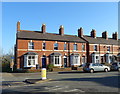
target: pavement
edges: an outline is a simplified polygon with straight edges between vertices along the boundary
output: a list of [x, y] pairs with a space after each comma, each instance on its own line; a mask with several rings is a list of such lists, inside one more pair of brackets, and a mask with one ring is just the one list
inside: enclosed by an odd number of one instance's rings
[[[47, 77], [48, 79], [43, 81], [39, 78], [41, 78], [41, 73], [6, 73], [2, 73], [2, 87], [3, 93], [38, 93], [53, 92], [80, 92], [77, 94], [81, 93], [92, 92], [108, 92], [116, 94], [119, 92], [120, 86], [120, 77], [119, 73], [115, 71], [116, 72], [106, 72], [108, 73], [103, 72], [91, 73], [86, 73], [75, 71], [71, 72], [61, 72], [47, 73]], [[31, 83], [33, 84], [26, 83], [25, 80], [33, 82]]]

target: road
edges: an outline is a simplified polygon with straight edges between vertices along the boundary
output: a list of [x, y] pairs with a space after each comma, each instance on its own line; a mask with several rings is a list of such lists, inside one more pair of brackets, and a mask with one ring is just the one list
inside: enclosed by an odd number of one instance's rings
[[[47, 74], [47, 78], [52, 79], [52, 81], [50, 81], [34, 84], [27, 84], [23, 82], [26, 79], [39, 79], [41, 74], [39, 73], [9, 73], [3, 74], [3, 79], [2, 77], [3, 83], [3, 84], [8, 84], [7, 85], [8, 86], [3, 85], [3, 93], [22, 93], [34, 93], [57, 92], [78, 92], [78, 93], [79, 94], [79, 92], [109, 92], [113, 93], [114, 91], [114, 94], [118, 92], [119, 92], [120, 83], [119, 78], [120, 76], [118, 72], [106, 72], [108, 73], [103, 72], [91, 73], [86, 73], [78, 72], [72, 71], [74, 72], [69, 72], [49, 73]], [[12, 82], [15, 82], [13, 85]]]

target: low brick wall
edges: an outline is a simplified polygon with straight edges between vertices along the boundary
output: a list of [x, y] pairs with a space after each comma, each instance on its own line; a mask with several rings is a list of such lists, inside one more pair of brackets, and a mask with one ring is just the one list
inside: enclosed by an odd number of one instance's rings
[[[67, 68], [53, 68], [53, 71], [51, 72], [58, 72], [71, 71], [75, 70], [78, 71], [82, 71], [84, 69], [81, 67], [76, 67], [72, 68], [74, 67], [71, 67]], [[27, 73], [32, 72], [41, 72], [42, 69], [35, 69], [31, 68], [33, 69], [28, 69], [18, 70], [14, 72], [24, 72], [22, 73], [27, 72], [29, 72]]]
[[71, 71], [71, 68], [53, 68], [54, 73], [55, 72], [64, 71]]
[[[72, 71], [72, 70], [71, 66], [70, 68], [53, 68], [54, 73], [55, 72], [64, 71]], [[77, 67], [73, 70], [82, 71], [84, 69], [81, 67]]]
[[83, 71], [83, 68], [82, 67], [78, 67], [77, 70], [79, 71]]
[[41, 69], [27, 69], [27, 72], [41, 72]]

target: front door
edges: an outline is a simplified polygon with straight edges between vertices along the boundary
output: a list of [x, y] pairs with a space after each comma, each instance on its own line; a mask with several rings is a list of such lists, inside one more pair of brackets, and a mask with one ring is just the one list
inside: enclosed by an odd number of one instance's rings
[[64, 67], [67, 67], [67, 57], [65, 57], [64, 60]]
[[46, 57], [42, 57], [42, 68], [46, 68]]

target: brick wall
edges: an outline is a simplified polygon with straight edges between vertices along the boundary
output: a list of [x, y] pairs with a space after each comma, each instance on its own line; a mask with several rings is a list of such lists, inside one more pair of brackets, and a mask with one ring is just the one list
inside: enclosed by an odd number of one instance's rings
[[[86, 51], [82, 52], [81, 49], [82, 51], [82, 44], [84, 44], [86, 47], [86, 43], [80, 43], [76, 43], [78, 47], [78, 50], [77, 51], [73, 51], [73, 44], [76, 44], [74, 43], [69, 43], [70, 47], [69, 46], [70, 50], [68, 52], [68, 42], [66, 42], [67, 46], [67, 50], [64, 50], [64, 46], [65, 42], [59, 42], [58, 40], [57, 44], [58, 42], [58, 50], [56, 51], [54, 51], [54, 43], [56, 43], [56, 41], [46, 41], [45, 40], [46, 46], [46, 50], [43, 51], [42, 48], [42, 44], [44, 41], [40, 40], [32, 40], [33, 43], [34, 41], [34, 50], [29, 50], [28, 47], [28, 42], [30, 42], [30, 40], [24, 40], [18, 39], [17, 42], [17, 68], [23, 68], [23, 60], [24, 62], [23, 57], [23, 55], [27, 52], [36, 52], [38, 55], [38, 61], [41, 68], [42, 64], [42, 57], [44, 54], [47, 58], [47, 62], [45, 63], [49, 64], [49, 55], [53, 53], [54, 52], [58, 52], [62, 54], [62, 64], [64, 64], [63, 61], [63, 57], [64, 55], [68, 56], [73, 53], [78, 53], [82, 56], [80, 57], [85, 56], [86, 56]], [[68, 61], [68, 66], [70, 65]], [[68, 60], [69, 62], [69, 59]]]

